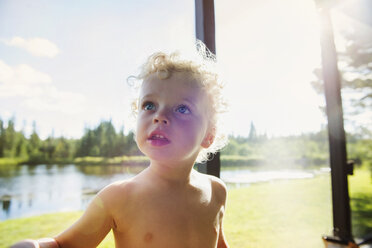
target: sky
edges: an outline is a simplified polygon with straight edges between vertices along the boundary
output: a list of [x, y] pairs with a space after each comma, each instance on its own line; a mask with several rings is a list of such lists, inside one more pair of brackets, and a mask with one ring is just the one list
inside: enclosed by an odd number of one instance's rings
[[[195, 35], [194, 1], [178, 0], [96, 1], [0, 0], [0, 117], [4, 120], [14, 117], [18, 128], [30, 133], [35, 120], [39, 135], [44, 138], [50, 135], [80, 138], [86, 127], [93, 128], [103, 120], [111, 120], [118, 130], [123, 126], [126, 133], [134, 126], [130, 114], [130, 103], [135, 96], [126, 80], [129, 76], [137, 74], [140, 66], [150, 54], [159, 51], [190, 51], [194, 49]], [[313, 90], [310, 82], [315, 79], [312, 71], [320, 65], [319, 29], [313, 1], [275, 0], [254, 1], [250, 0], [215, 0], [216, 28], [216, 52], [220, 70], [226, 85], [225, 94], [230, 106], [229, 111], [223, 118], [225, 133], [247, 136], [252, 120], [259, 133], [274, 136], [298, 134], [318, 131], [327, 122], [320, 108], [325, 100]]]

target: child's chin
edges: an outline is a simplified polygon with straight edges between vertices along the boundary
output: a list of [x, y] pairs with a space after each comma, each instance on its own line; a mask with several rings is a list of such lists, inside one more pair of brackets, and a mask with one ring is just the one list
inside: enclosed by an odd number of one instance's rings
[[157, 161], [162, 162], [160, 161], [165, 162], [170, 161], [172, 160], [170, 156], [164, 153], [156, 152], [150, 152], [146, 154], [145, 155], [152, 161]]
[[150, 161], [167, 164], [175, 164], [184, 163], [188, 161], [191, 163], [193, 163], [196, 158], [193, 160], [192, 156], [185, 156], [185, 154], [179, 155], [181, 156], [176, 156], [173, 154], [153, 154], [155, 153], [147, 155], [147, 156], [150, 160]]
[[179, 162], [183, 159], [181, 159], [173, 154], [162, 153], [154, 152], [150, 153], [152, 154], [146, 154], [147, 156], [150, 160], [151, 161], [165, 163], [170, 163]]

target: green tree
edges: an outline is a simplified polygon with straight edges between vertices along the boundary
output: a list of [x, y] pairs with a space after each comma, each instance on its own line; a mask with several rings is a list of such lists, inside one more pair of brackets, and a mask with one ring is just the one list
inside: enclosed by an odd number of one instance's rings
[[221, 154], [226, 155], [238, 155], [238, 152], [240, 144], [239, 144], [233, 136], [229, 136], [229, 141], [227, 145], [222, 149]]
[[[344, 93], [348, 96], [344, 98], [344, 107], [346, 107], [347, 112], [351, 114], [358, 114], [364, 111], [370, 111], [372, 106], [372, 38], [372, 33], [370, 27], [363, 25], [358, 22], [354, 22], [350, 30], [343, 30], [342, 35], [347, 42], [346, 43], [345, 49], [338, 51], [339, 68], [341, 76], [341, 85]], [[314, 69], [314, 75], [316, 76], [316, 80], [311, 83], [316, 91], [319, 93], [324, 93], [324, 85], [321, 68]]]
[[135, 135], [133, 132], [129, 132], [126, 138], [126, 141], [124, 149], [124, 155], [133, 156], [135, 156], [142, 155], [141, 151], [138, 148], [137, 144], [135, 140]]
[[56, 160], [62, 161], [64, 160], [68, 160], [72, 158], [72, 147], [68, 140], [63, 137], [56, 139], [56, 144], [53, 156]]
[[101, 148], [100, 151], [100, 155], [106, 157], [113, 157], [114, 155], [115, 148], [116, 144], [116, 132], [114, 127], [112, 124], [111, 120], [107, 122], [102, 122], [99, 126], [97, 130], [98, 130], [97, 137], [98, 135], [99, 139], [96, 144]]
[[251, 121], [250, 130], [248, 138], [248, 140], [252, 142], [256, 142], [257, 140], [257, 132], [254, 124], [253, 121]]
[[124, 129], [123, 126], [116, 137], [116, 139], [115, 146], [113, 152], [114, 156], [121, 156], [125, 154], [126, 145], [127, 141], [127, 138], [124, 133]]
[[46, 140], [41, 142], [42, 144], [39, 150], [43, 153], [43, 159], [46, 161], [50, 161], [54, 158], [53, 157], [55, 150], [55, 141], [53, 136], [49, 136]]
[[22, 160], [26, 160], [28, 159], [27, 146], [28, 142], [23, 133], [23, 131], [18, 131], [16, 134], [16, 138], [15, 142], [16, 146], [16, 150], [15, 157], [17, 158], [21, 158]]
[[27, 148], [27, 152], [29, 156], [29, 162], [33, 163], [37, 163], [43, 160], [43, 155], [40, 149], [42, 145], [42, 142], [37, 133], [36, 127], [36, 123], [34, 121], [33, 124], [33, 130], [31, 135], [30, 136]]
[[16, 146], [15, 142], [16, 134], [15, 127], [14, 118], [12, 118], [8, 120], [8, 122], [7, 126], [5, 130], [5, 134], [4, 151], [4, 157], [14, 158], [16, 154]]
[[346, 66], [343, 69], [343, 87], [356, 91], [360, 93], [353, 102], [354, 106], [364, 109], [372, 108], [372, 77], [371, 79], [372, 71], [372, 33], [370, 29], [362, 25], [355, 29], [344, 33], [344, 36], [348, 42], [345, 51], [340, 53], [340, 59], [345, 62]]
[[5, 141], [5, 132], [4, 123], [2, 119], [0, 119], [0, 158], [3, 157], [4, 157]]

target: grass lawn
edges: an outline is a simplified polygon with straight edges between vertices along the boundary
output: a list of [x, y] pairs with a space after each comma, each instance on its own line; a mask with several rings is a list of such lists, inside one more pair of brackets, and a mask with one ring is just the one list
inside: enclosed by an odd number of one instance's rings
[[[269, 183], [255, 184], [245, 188], [230, 189], [224, 225], [225, 233], [230, 246], [239, 248], [250, 247], [281, 247], [285, 248], [298, 247], [306, 248], [323, 247], [321, 236], [325, 234], [332, 235], [332, 213], [330, 179], [329, 175], [321, 175], [314, 178], [297, 180], [286, 180]], [[55, 235], [69, 226], [80, 216], [82, 212], [70, 212], [66, 213], [47, 214], [28, 218], [15, 219], [0, 222], [0, 247], [7, 247], [16, 241], [26, 238], [37, 238]], [[355, 236], [361, 236], [372, 232], [372, 186], [370, 172], [365, 170], [356, 170], [354, 176], [349, 177], [353, 224], [353, 232]], [[113, 235], [109, 234], [99, 247], [114, 247]]]
[[315, 178], [309, 179], [278, 181], [271, 183], [257, 184], [250, 187], [229, 191], [229, 199], [224, 226], [227, 238], [231, 247], [297, 247], [308, 248], [322, 247], [321, 235], [330, 233], [332, 229], [332, 217], [330, 183], [329, 176], [322, 175]]

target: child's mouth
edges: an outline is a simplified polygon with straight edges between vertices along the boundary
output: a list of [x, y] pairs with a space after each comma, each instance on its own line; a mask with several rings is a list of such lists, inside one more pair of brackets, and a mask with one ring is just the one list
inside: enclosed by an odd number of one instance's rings
[[150, 139], [157, 140], [168, 140], [162, 135], [155, 134], [157, 135], [153, 135]]
[[165, 136], [159, 134], [155, 134], [151, 136], [148, 138], [148, 142], [149, 141], [151, 145], [156, 146], [162, 146], [166, 145], [170, 143], [170, 139], [169, 141]]

